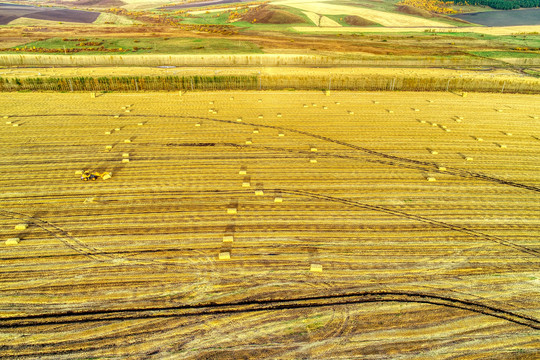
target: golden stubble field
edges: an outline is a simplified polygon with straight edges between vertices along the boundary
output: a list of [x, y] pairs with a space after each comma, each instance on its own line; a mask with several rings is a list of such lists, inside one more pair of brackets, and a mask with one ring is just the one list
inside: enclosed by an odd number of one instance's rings
[[[540, 333], [540, 240], [540, 103], [537, 96], [469, 93], [465, 98], [452, 93], [333, 93], [293, 92], [110, 93], [91, 98], [89, 93], [1, 93], [0, 166], [0, 267], [0, 358], [161, 358], [212, 359], [216, 358], [419, 359], [531, 359], [539, 357]], [[75, 171], [85, 169], [113, 172], [112, 179], [83, 183]], [[21, 238], [17, 245], [5, 245], [5, 239]]]

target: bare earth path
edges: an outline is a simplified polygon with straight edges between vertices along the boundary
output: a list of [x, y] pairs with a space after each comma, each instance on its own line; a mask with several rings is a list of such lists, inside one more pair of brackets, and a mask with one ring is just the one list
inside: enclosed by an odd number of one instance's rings
[[[489, 358], [531, 359], [540, 356], [540, 241], [540, 104], [538, 96], [501, 94], [404, 93], [292, 92], [234, 92], [97, 94], [0, 93], [0, 170], [0, 273], [0, 357], [58, 359], [94, 357], [211, 359], [218, 358], [418, 359]], [[84, 183], [75, 172], [82, 169], [113, 172], [112, 179]], [[20, 237], [18, 245], [4, 245], [4, 239]], [[27, 229], [15, 230], [15, 224], [29, 224]], [[219, 254], [228, 253], [231, 259], [219, 260]]]

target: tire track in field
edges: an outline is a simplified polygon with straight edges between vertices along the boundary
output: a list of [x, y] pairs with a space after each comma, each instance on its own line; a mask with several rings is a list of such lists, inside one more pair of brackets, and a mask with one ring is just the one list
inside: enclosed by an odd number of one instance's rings
[[[192, 119], [193, 119], [245, 126], [251, 126], [286, 131], [303, 135], [324, 141], [333, 143], [362, 152], [373, 156], [390, 160], [386, 164], [400, 167], [406, 164], [412, 164], [423, 167], [424, 171], [428, 171], [444, 174], [449, 174], [465, 178], [472, 178], [514, 187], [536, 192], [540, 192], [540, 188], [538, 187], [499, 178], [477, 172], [470, 171], [457, 168], [448, 168], [444, 171], [438, 170], [438, 163], [417, 160], [388, 154], [352, 144], [339, 140], [309, 132], [281, 126], [243, 122], [205, 117], [174, 115], [157, 115], [133, 114], [121, 117], [126, 118], [132, 117], [153, 118]], [[91, 117], [99, 116], [108, 117], [114, 116], [116, 114], [45, 114], [41, 115], [21, 115], [12, 117], [43, 117], [66, 116]]]
[[478, 231], [436, 220], [431, 219], [397, 210], [375, 205], [371, 205], [359, 202], [338, 197], [336, 197], [299, 190], [276, 189], [273, 191], [278, 191], [282, 193], [287, 193], [293, 195], [297, 195], [324, 200], [343, 203], [349, 205], [379, 212], [383, 212], [388, 214], [413, 220], [464, 233], [479, 238], [477, 237], [508, 247], [512, 248], [517, 251], [524, 252], [535, 257], [540, 257], [540, 251], [512, 243], [501, 238], [483, 233]]
[[4, 210], [0, 210], [0, 215], [10, 218], [21, 220], [34, 225], [42, 229], [53, 236], [60, 241], [67, 247], [84, 256], [99, 262], [111, 260], [114, 257], [103, 253], [99, 250], [82, 242], [63, 229], [47, 221], [34, 216], [32, 216], [16, 212]]
[[89, 323], [111, 321], [122, 321], [132, 319], [175, 318], [214, 315], [221, 315], [268, 311], [290, 310], [308, 308], [319, 308], [377, 302], [390, 302], [421, 303], [465, 310], [475, 313], [501, 319], [536, 330], [540, 329], [540, 321], [534, 318], [480, 303], [447, 296], [425, 293], [405, 291], [367, 291], [340, 294], [280, 299], [252, 300], [227, 303], [204, 303], [193, 305], [187, 305], [135, 308], [71, 311], [67, 311], [17, 316], [0, 318], [0, 328], [6, 329], [30, 327], [34, 326]]

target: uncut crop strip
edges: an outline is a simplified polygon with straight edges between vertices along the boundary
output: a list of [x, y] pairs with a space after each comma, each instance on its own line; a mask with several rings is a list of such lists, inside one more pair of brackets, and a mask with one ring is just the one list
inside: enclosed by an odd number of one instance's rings
[[372, 91], [457, 91], [525, 93], [535, 94], [540, 92], [540, 80], [524, 78], [503, 80], [492, 78], [487, 79], [463, 78], [420, 78], [404, 76], [373, 75], [365, 76], [294, 76], [290, 75], [278, 76], [217, 75], [215, 76], [167, 76], [163, 77], [135, 76], [111, 77], [19, 78], [0, 78], [0, 91], [19, 91], [23, 90], [40, 91], [91, 91], [95, 92], [106, 91], [183, 91], [190, 90], [205, 91], [228, 90], [265, 90], [269, 89], [280, 90], [284, 89], [313, 90], [328, 88], [335, 90]]

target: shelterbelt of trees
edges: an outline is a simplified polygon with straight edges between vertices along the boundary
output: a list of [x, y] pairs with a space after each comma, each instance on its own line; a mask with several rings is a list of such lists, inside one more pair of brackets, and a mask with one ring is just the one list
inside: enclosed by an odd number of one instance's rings
[[475, 5], [481, 5], [488, 6], [495, 9], [504, 10], [508, 10], [522, 8], [529, 8], [540, 7], [540, 0], [454, 0], [454, 4]]

